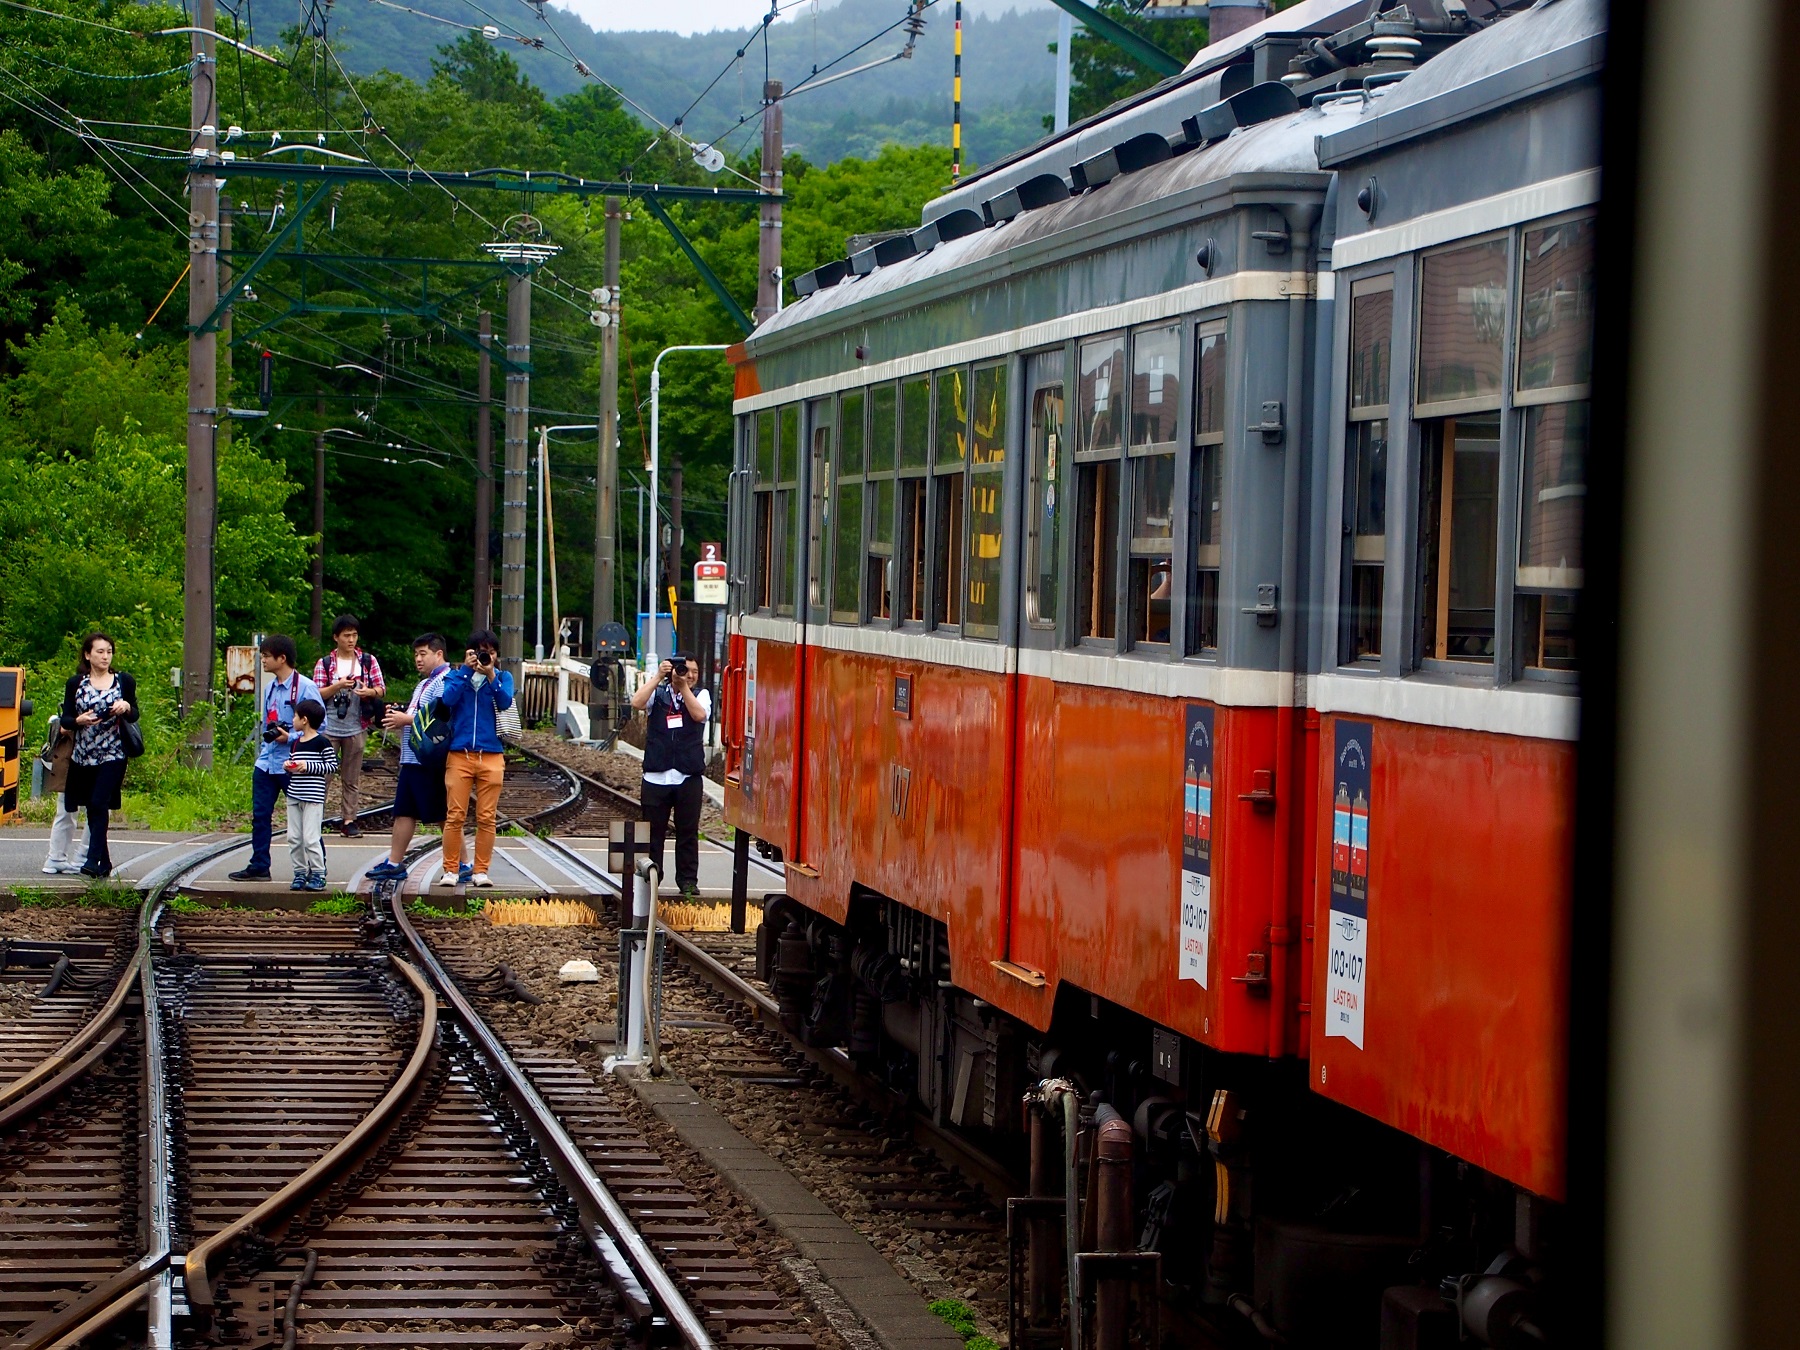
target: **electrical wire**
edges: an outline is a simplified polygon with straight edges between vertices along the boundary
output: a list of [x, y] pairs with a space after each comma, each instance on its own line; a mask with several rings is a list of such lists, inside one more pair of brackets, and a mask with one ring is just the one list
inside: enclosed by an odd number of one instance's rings
[[474, 25], [450, 19], [400, 4], [393, 0], [370, 0], [371, 3], [410, 14], [430, 21], [483, 35], [493, 41], [503, 37], [529, 47], [541, 49], [543, 45], [542, 39], [536, 39], [516, 34], [496, 31], [492, 36], [481, 25]]

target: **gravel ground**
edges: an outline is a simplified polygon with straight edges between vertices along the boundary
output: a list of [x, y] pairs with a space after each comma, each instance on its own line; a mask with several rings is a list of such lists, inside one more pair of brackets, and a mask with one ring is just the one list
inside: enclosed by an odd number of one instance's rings
[[[639, 796], [642, 780], [641, 761], [619, 752], [604, 752], [591, 747], [577, 745], [552, 733], [527, 730], [518, 738], [521, 745], [634, 797]], [[721, 836], [726, 828], [722, 812], [709, 798], [702, 805], [701, 832]]]
[[[787, 1043], [764, 1031], [726, 1033], [666, 1027], [664, 1062], [750, 1138], [786, 1166], [819, 1198], [866, 1237], [929, 1300], [953, 1295], [971, 1305], [985, 1333], [1003, 1345], [1006, 1320], [1006, 1251], [1002, 1214], [939, 1161], [916, 1147], [904, 1128], [885, 1129], [832, 1083], [793, 1088], [747, 1083], [720, 1067], [726, 1060], [767, 1063], [755, 1076], [812, 1076], [812, 1066]], [[660, 1146], [691, 1159], [675, 1137], [639, 1106], [627, 1087], [604, 1080], [599, 1063], [613, 1046], [592, 1042], [586, 1031], [596, 1021], [610, 1028], [615, 1020], [616, 938], [611, 927], [548, 929], [493, 927], [475, 921], [442, 921], [429, 928], [441, 951], [465, 954], [459, 964], [481, 969], [503, 961], [544, 1001], [541, 1005], [489, 1001], [486, 1005], [496, 1027], [511, 1036], [527, 1037], [582, 1060]], [[894, 1193], [945, 1196], [990, 1231], [929, 1233], [907, 1223], [906, 1213], [880, 1209], [870, 1201]], [[708, 1010], [707, 994], [698, 980], [672, 967], [664, 1018]], [[577, 957], [593, 960], [602, 975], [600, 984], [560, 985], [556, 972], [564, 961]], [[739, 1203], [729, 1202], [765, 1251], [780, 1240]], [[730, 1196], [727, 1189], [697, 1160], [697, 1171], [696, 1194]], [[852, 1160], [823, 1152], [826, 1147], [873, 1156]]]

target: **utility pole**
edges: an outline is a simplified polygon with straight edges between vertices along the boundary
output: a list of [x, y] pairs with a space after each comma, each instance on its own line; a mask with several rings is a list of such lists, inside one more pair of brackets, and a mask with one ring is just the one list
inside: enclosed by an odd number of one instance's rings
[[522, 264], [508, 278], [506, 355], [509, 362], [505, 377], [504, 453], [501, 612], [501, 659], [516, 678], [520, 674], [523, 655], [524, 588], [526, 540], [526, 500], [528, 451], [529, 379], [525, 369], [530, 363], [531, 277], [529, 266]]
[[592, 610], [592, 643], [597, 643], [600, 627], [614, 620], [615, 564], [617, 523], [618, 467], [618, 362], [622, 300], [619, 293], [622, 203], [616, 196], [605, 199], [604, 244], [604, 282], [609, 295], [610, 317], [601, 331], [602, 350], [598, 455], [597, 460], [595, 543]]
[[[310, 624], [310, 637], [315, 644], [322, 642], [325, 542], [325, 435], [322, 428], [315, 433], [314, 458], [313, 531], [316, 537], [313, 564]], [[316, 412], [322, 424], [326, 413], [323, 398], [316, 400]]]
[[213, 730], [210, 705], [214, 659], [214, 543], [216, 502], [217, 356], [216, 333], [197, 331], [210, 315], [218, 299], [218, 193], [215, 173], [217, 109], [214, 0], [194, 0], [190, 126], [193, 136], [189, 182], [190, 226], [189, 349], [183, 621], [182, 712], [188, 717], [188, 757], [195, 766], [208, 770], [212, 766]]
[[[782, 209], [780, 200], [764, 201], [760, 209], [759, 257], [757, 299], [753, 319], [759, 325], [780, 311], [781, 303], [782, 265]], [[782, 189], [783, 134], [782, 129], [784, 83], [780, 81], [767, 81], [764, 86], [762, 161], [760, 184], [765, 192], [779, 194]]]
[[491, 368], [489, 351], [492, 333], [491, 315], [484, 310], [479, 314], [478, 335], [481, 348], [478, 359], [476, 433], [475, 548], [473, 604], [473, 626], [477, 629], [490, 628], [492, 623], [492, 587], [490, 549], [493, 494], [491, 420]]

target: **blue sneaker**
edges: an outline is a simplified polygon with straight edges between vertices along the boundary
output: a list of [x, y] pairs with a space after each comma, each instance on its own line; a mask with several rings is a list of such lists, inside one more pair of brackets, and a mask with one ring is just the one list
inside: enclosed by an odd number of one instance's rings
[[474, 870], [472, 864], [463, 864], [458, 867], [457, 884], [466, 887], [471, 884], [474, 876]]
[[375, 880], [402, 879], [407, 876], [407, 869], [402, 865], [383, 859], [366, 871], [365, 876]]
[[315, 871], [308, 877], [307, 890], [314, 892], [324, 892], [327, 888], [327, 880], [324, 871]]
[[304, 891], [309, 889], [310, 873], [296, 872], [288, 889], [292, 891]]

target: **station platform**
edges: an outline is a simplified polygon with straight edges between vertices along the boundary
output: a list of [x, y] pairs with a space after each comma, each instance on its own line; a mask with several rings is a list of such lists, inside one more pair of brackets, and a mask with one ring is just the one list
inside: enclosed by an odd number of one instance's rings
[[[203, 901], [286, 908], [303, 897], [287, 888], [292, 875], [284, 833], [277, 832], [272, 851], [271, 882], [230, 881], [228, 873], [246, 865], [249, 835], [161, 833], [119, 829], [110, 838], [115, 883], [132, 885], [186, 853], [234, 836], [242, 845], [210, 863], [183, 888]], [[502, 836], [497, 840], [491, 872], [493, 889], [439, 887], [441, 854], [435, 849], [414, 864], [405, 889], [443, 908], [456, 908], [456, 898], [580, 897], [589, 894], [588, 882], [532, 836]], [[16, 826], [0, 830], [0, 894], [11, 896], [20, 888], [77, 892], [91, 884], [80, 874], [51, 876], [41, 872], [50, 836], [46, 827]], [[367, 868], [388, 855], [389, 837], [385, 832], [368, 831], [353, 841], [331, 833], [326, 834], [327, 894], [368, 892]], [[700, 889], [704, 899], [729, 900], [733, 859], [729, 848], [703, 838], [700, 851]], [[753, 855], [749, 889], [752, 897], [781, 888], [781, 869]], [[558, 840], [601, 868], [605, 866], [608, 845], [603, 838], [576, 836]], [[661, 892], [673, 896], [673, 842], [665, 848], [665, 863], [672, 871]], [[472, 859], [473, 834], [465, 836], [463, 860]], [[415, 846], [429, 837], [415, 836]]]

